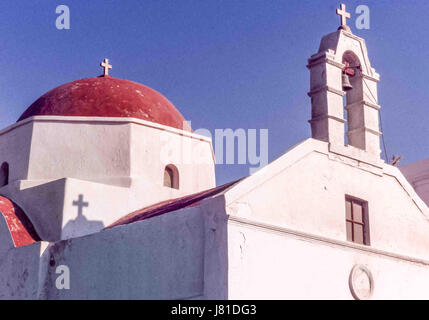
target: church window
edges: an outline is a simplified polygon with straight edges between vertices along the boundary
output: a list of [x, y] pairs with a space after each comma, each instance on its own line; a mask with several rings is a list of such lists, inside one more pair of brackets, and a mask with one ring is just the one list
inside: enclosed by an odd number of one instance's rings
[[9, 166], [7, 162], [5, 162], [1, 165], [0, 170], [0, 187], [2, 187], [8, 185], [9, 181]]
[[169, 165], [165, 168], [164, 173], [164, 186], [167, 187], [175, 189], [179, 189], [179, 176], [177, 168], [173, 165]]
[[346, 224], [347, 240], [353, 242], [360, 244], [366, 245], [370, 245], [369, 236], [368, 210], [368, 206], [367, 202], [351, 197], [346, 197]]

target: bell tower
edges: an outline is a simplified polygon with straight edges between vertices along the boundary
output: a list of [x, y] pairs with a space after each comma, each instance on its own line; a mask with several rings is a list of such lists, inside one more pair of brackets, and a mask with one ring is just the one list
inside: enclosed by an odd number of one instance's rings
[[312, 107], [310, 124], [313, 138], [329, 142], [330, 151], [345, 154], [358, 154], [362, 157], [374, 161], [380, 161], [380, 139], [381, 133], [379, 129], [379, 108], [377, 94], [377, 84], [379, 80], [379, 76], [371, 66], [368, 57], [365, 41], [352, 33], [346, 22], [350, 15], [342, 4], [340, 9], [337, 9], [337, 14], [341, 16], [341, 25], [336, 32], [327, 35], [322, 38], [318, 52], [309, 58], [307, 67], [310, 71], [310, 90], [309, 95]]

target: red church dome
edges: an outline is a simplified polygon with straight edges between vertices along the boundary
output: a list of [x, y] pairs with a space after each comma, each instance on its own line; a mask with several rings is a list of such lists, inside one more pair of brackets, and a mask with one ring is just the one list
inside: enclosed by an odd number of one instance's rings
[[50, 91], [41, 97], [30, 106], [21, 116], [18, 121], [34, 116], [72, 116], [95, 117], [125, 117], [136, 118], [149, 121], [179, 129], [188, 131], [192, 131], [181, 114], [168, 99], [156, 91], [141, 84], [126, 80], [114, 78], [110, 76], [84, 79], [65, 84]]

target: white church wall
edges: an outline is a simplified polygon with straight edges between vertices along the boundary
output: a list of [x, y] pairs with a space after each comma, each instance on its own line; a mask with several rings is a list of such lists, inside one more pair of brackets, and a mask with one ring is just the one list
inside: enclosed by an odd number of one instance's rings
[[229, 261], [228, 253], [229, 249], [228, 242], [228, 218], [225, 205], [225, 198], [223, 193], [215, 197], [202, 201], [198, 207], [192, 207], [192, 209], [199, 210], [204, 219], [205, 236], [204, 241], [205, 248], [204, 255], [204, 295], [199, 298], [203, 299], [212, 300], [228, 299], [228, 291], [229, 279], [228, 275]]
[[[42, 238], [48, 241], [55, 241], [77, 237], [97, 232], [126, 215], [132, 212], [161, 201], [186, 195], [185, 191], [172, 189], [161, 185], [153, 185], [142, 179], [134, 178], [129, 188], [75, 179], [67, 178], [49, 182], [43, 181], [24, 181], [13, 183], [1, 190], [1, 194], [6, 196], [18, 203], [24, 210]], [[82, 199], [81, 215], [79, 207], [80, 195]]]
[[163, 200], [183, 196], [187, 193], [159, 185], [152, 185], [138, 179], [134, 180], [130, 188], [116, 186], [75, 179], [67, 178], [43, 183], [38, 180], [38, 185], [33, 181], [23, 181], [19, 183], [14, 183], [1, 190], [1, 194], [6, 196], [13, 200], [22, 207], [35, 227], [41, 238], [50, 241], [55, 241], [78, 237], [97, 232], [126, 215], [132, 212]]
[[145, 179], [133, 179], [130, 188], [92, 182], [88, 181], [67, 178], [66, 182], [63, 207], [61, 211], [62, 215], [61, 228], [62, 228], [61, 239], [67, 239], [86, 235], [97, 232], [113, 223], [128, 214], [164, 200], [182, 196], [187, 194], [179, 190], [168, 188], [158, 184], [153, 184], [147, 183]]
[[130, 155], [130, 125], [126, 123], [121, 123], [94, 121], [92, 122], [88, 119], [69, 121], [64, 117], [46, 117], [39, 117], [44, 121], [35, 121], [32, 138], [32, 143], [29, 167], [28, 180], [49, 180], [67, 177], [97, 181], [110, 178], [129, 177]]
[[[293, 160], [289, 163], [289, 152], [261, 171], [250, 177], [226, 193], [228, 212], [233, 215], [242, 216], [252, 220], [310, 233], [342, 241], [346, 240], [345, 201], [346, 194], [368, 202], [371, 247], [391, 252], [429, 259], [429, 223], [422, 210], [427, 208], [414, 192], [414, 200], [388, 169], [389, 174], [382, 174], [376, 171], [367, 171], [367, 167], [359, 163], [347, 162], [346, 158], [334, 157], [323, 148], [324, 143], [310, 139], [292, 150], [290, 155]], [[414, 201], [419, 201], [423, 207], [418, 207]], [[246, 190], [246, 185], [253, 186], [253, 189]], [[314, 146], [314, 152], [309, 152], [310, 146]], [[397, 175], [402, 176], [398, 170]]]
[[[426, 216], [428, 211], [427, 207], [396, 168], [386, 165], [382, 169], [328, 152], [328, 143], [310, 139], [295, 147], [263, 169], [244, 180], [225, 193], [227, 212], [230, 216], [228, 231], [229, 270], [228, 275], [228, 298], [233, 299], [263, 298], [279, 299], [322, 298], [348, 299], [353, 298], [348, 283], [350, 272], [354, 265], [363, 265], [369, 269], [373, 277], [374, 290], [372, 298], [377, 299], [387, 298], [406, 299], [429, 297], [426, 291], [429, 280], [429, 223]], [[368, 202], [370, 239], [370, 247], [347, 241], [346, 228], [345, 199], [346, 195], [357, 197]]]
[[8, 186], [0, 190], [0, 193], [17, 203], [24, 211], [34, 226], [37, 232], [41, 238], [47, 241], [56, 241], [60, 239], [62, 230], [61, 226], [63, 218], [62, 215], [63, 213], [66, 179], [60, 179], [55, 181], [17, 181], [13, 182]]
[[350, 275], [354, 265], [363, 265], [370, 271], [372, 278], [372, 293], [364, 279], [363, 283], [353, 282], [354, 290], [360, 290], [368, 299], [429, 299], [429, 294], [427, 290], [429, 283], [429, 261], [417, 261], [406, 257], [400, 258], [361, 249], [357, 246], [348, 246], [339, 242], [334, 242], [318, 239], [310, 235], [304, 236], [286, 230], [265, 228], [234, 221], [230, 221], [228, 226], [229, 272], [228, 299], [353, 299], [349, 282]]
[[[132, 179], [142, 179], [153, 185], [163, 185], [164, 170], [165, 166], [171, 163], [176, 165], [183, 176], [180, 189], [185, 193], [191, 193], [215, 187], [214, 158], [210, 139], [191, 133], [137, 119], [80, 117], [39, 116], [34, 117], [31, 148], [27, 180], [53, 180], [66, 177], [103, 183], [129, 187]], [[196, 152], [200, 157], [194, 157]]]
[[[198, 192], [215, 187], [214, 157], [210, 139], [191, 133], [136, 119], [39, 116], [18, 123], [0, 132], [0, 148], [3, 161], [10, 162], [11, 182], [8, 186], [1, 188], [0, 193], [11, 198], [23, 207], [43, 239], [51, 241], [89, 234], [98, 231], [127, 214], [158, 202]], [[164, 170], [166, 164], [174, 164], [179, 169], [179, 190], [164, 186]], [[83, 208], [84, 214], [78, 217], [78, 208], [73, 202], [78, 201], [81, 194], [89, 206]], [[192, 152], [202, 156], [194, 158]]]
[[179, 135], [176, 131], [156, 130], [150, 127], [136, 124], [131, 124], [131, 174], [133, 178], [149, 181], [154, 184], [163, 186], [164, 174], [164, 170], [167, 165], [172, 164], [177, 167], [179, 174], [179, 190], [180, 194], [189, 194], [194, 193], [212, 188], [216, 186], [215, 178], [214, 159], [213, 151], [210, 139], [205, 137], [190, 133], [183, 132]]
[[33, 127], [32, 123], [25, 122], [21, 124], [15, 124], [0, 131], [0, 165], [6, 161], [9, 165], [9, 182], [26, 179], [28, 174], [28, 167], [31, 145], [31, 139]]

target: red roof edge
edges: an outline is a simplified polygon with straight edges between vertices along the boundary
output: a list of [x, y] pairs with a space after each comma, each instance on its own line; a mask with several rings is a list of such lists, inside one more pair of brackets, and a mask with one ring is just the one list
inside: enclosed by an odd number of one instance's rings
[[13, 202], [4, 196], [0, 196], [0, 214], [2, 214], [8, 226], [13, 242], [16, 247], [24, 246], [32, 244], [41, 240], [35, 229], [33, 225], [23, 210]]
[[129, 214], [118, 220], [112, 224], [106, 227], [105, 229], [109, 229], [117, 226], [124, 225], [144, 220], [170, 212], [178, 210], [183, 208], [195, 206], [199, 204], [204, 199], [212, 197], [222, 192], [231, 187], [243, 179], [240, 179], [215, 188], [204, 191], [186, 196], [174, 199], [166, 200], [139, 210]]

